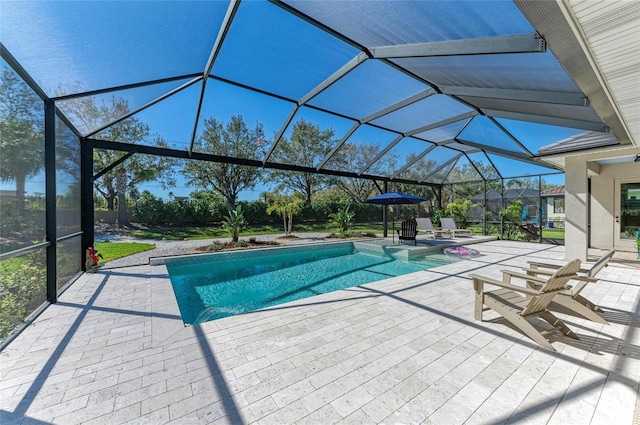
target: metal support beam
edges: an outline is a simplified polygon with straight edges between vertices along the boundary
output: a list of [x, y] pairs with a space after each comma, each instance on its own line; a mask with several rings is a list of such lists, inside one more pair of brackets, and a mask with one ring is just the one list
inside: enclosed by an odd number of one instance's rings
[[[294, 164], [285, 164], [269, 162], [264, 163], [260, 160], [240, 158], [195, 152], [190, 153], [185, 150], [180, 150], [143, 145], [134, 145], [103, 140], [95, 139], [87, 139], [83, 143], [94, 149], [107, 149], [116, 151], [129, 152], [134, 151], [140, 154], [145, 154], [175, 158], [186, 159], [192, 159], [204, 161], [250, 166], [262, 168], [285, 170], [306, 173], [327, 175], [351, 178], [358, 178], [376, 181], [389, 181], [388, 177], [336, 170], [323, 169], [317, 170], [313, 167], [302, 166]], [[403, 179], [398, 179], [394, 182], [427, 186], [434, 185], [430, 183], [422, 183], [415, 181]]]
[[444, 56], [477, 55], [513, 53], [541, 53], [546, 51], [546, 41], [536, 33], [530, 34], [480, 38], [474, 39], [452, 40], [401, 45], [382, 46], [371, 48], [370, 50], [374, 58], [378, 59]]
[[528, 114], [515, 112], [490, 109], [483, 109], [482, 111], [485, 115], [496, 118], [502, 118], [514, 120], [552, 125], [557, 126], [573, 128], [599, 132], [608, 132], [609, 130], [607, 126], [600, 122], [586, 121], [554, 116], [548, 116]]
[[473, 87], [444, 86], [439, 89], [445, 94], [455, 96], [488, 98], [540, 103], [558, 104], [584, 107], [589, 106], [589, 99], [581, 93], [571, 92], [548, 91], [526, 90], [487, 88]]
[[103, 169], [93, 176], [91, 177], [91, 181], [94, 182], [99, 178], [113, 169], [122, 163], [137, 152], [133, 151], [130, 151], [114, 162]]
[[93, 90], [57, 96], [51, 99], [57, 102], [65, 101], [104, 94], [154, 85], [162, 84], [170, 82], [196, 78], [201, 77], [201, 73], [192, 73], [183, 75], [134, 83]]
[[421, 153], [412, 161], [410, 161], [404, 166], [395, 173], [391, 178], [392, 181], [394, 179], [401, 174], [420, 160], [430, 152], [438, 146], [436, 145], [432, 145], [429, 147]]
[[199, 121], [204, 97], [206, 89], [206, 84], [207, 80], [206, 78], [202, 80], [201, 89], [196, 112], [191, 136], [190, 142], [188, 151], [190, 155], [192, 153], [195, 142], [197, 131]]
[[45, 212], [46, 240], [49, 244], [46, 249], [46, 282], [47, 300], [52, 303], [57, 302], [57, 222], [56, 218], [57, 214], [56, 197], [56, 137], [55, 126], [56, 122], [55, 107], [55, 102], [49, 101], [45, 103], [44, 118], [45, 177]]
[[476, 111], [472, 111], [465, 113], [436, 122], [425, 126], [420, 127], [416, 129], [406, 132], [406, 136], [412, 136], [424, 132], [437, 128], [451, 124], [465, 119], [470, 119], [480, 114]]
[[327, 78], [315, 87], [299, 100], [298, 104], [301, 105], [305, 104], [313, 98], [353, 70], [369, 58], [365, 53], [360, 53]]
[[[545, 37], [553, 47], [555, 57], [579, 89], [588, 96], [591, 106], [615, 136], [621, 145], [633, 144], [632, 131], [624, 121], [620, 108], [616, 103], [608, 85], [600, 70], [594, 64], [598, 63], [593, 52], [584, 48], [585, 36], [580, 26], [572, 17], [571, 2], [561, 1], [547, 1], [513, 0], [515, 4], [535, 29]], [[637, 7], [637, 2], [627, 2], [630, 7]], [[620, 21], [615, 21], [615, 25], [621, 25]], [[634, 15], [629, 12], [628, 17]]]
[[325, 157], [321, 163], [316, 167], [317, 170], [321, 169], [333, 156], [353, 133], [355, 132], [360, 125], [360, 123], [356, 122], [334, 147]]
[[522, 142], [512, 135], [510, 131], [509, 131], [499, 122], [493, 117], [488, 117], [488, 119], [506, 135], [524, 152], [529, 156], [533, 157], [534, 155]]
[[421, 182], [423, 182], [427, 179], [433, 175], [434, 175], [454, 162], [464, 155], [465, 154], [461, 153], [455, 156], [439, 166], [422, 178]]
[[[481, 177], [482, 181], [486, 182], [486, 178], [481, 171], [474, 162], [469, 156], [469, 152], [465, 152], [465, 155], [468, 161], [471, 165], [476, 171], [480, 177]], [[475, 151], [472, 153], [481, 152], [479, 149], [478, 151]]]
[[277, 134], [274, 138], [273, 142], [263, 161], [263, 164], [267, 163], [272, 154], [285, 132], [299, 108], [299, 104], [295, 104], [292, 108], [289, 114], [281, 128]]
[[347, 37], [343, 34], [324, 24], [283, 1], [277, 0], [268, 0], [273, 5], [279, 7], [291, 14], [314, 26], [328, 34], [329, 34], [359, 50], [364, 52], [368, 51], [366, 47]]
[[487, 184], [486, 179], [483, 183], [483, 235], [487, 235], [487, 222], [486, 218], [487, 214]]
[[4, 45], [1, 41], [0, 43], [0, 57], [6, 61], [7, 63], [20, 77], [35, 93], [39, 98], [45, 102], [50, 100], [46, 93], [44, 91], [26, 71], [19, 62], [18, 62]]
[[[501, 210], [504, 210], [506, 207], [504, 196], [505, 188], [504, 184], [504, 180], [502, 177], [501, 182], [501, 203], [502, 207]], [[500, 215], [500, 233], [502, 239], [504, 235], [504, 216]]]
[[380, 152], [367, 164], [358, 172], [358, 176], [362, 174], [366, 171], [376, 162], [383, 156], [398, 143], [405, 137], [402, 135], [400, 135], [397, 137], [387, 146]]
[[82, 267], [86, 272], [84, 257], [86, 250], [94, 245], [94, 214], [93, 191], [93, 145], [89, 142], [80, 142], [81, 154], [81, 165], [80, 169], [81, 173], [81, 229], [83, 233], [82, 240]]
[[517, 159], [523, 161], [532, 163], [536, 162], [528, 155], [523, 152], [517, 152], [499, 148], [493, 146], [481, 144], [479, 143], [462, 139], [456, 139], [457, 142], [465, 145], [474, 147], [482, 150], [488, 152], [505, 157], [513, 159]]
[[366, 117], [361, 120], [362, 123], [366, 123], [372, 121], [385, 115], [407, 106], [426, 98], [430, 96], [439, 93], [434, 89], [428, 89], [387, 107]]
[[543, 227], [542, 206], [542, 199], [541, 195], [542, 189], [542, 176], [539, 175], [538, 178], [538, 215], [539, 237], [539, 243], [543, 243], [542, 231]]
[[[383, 211], [383, 237], [387, 238], [388, 234], [388, 218], [387, 220], [388, 212], [388, 206], [384, 204]], [[388, 182], [384, 180], [383, 185], [383, 193], [387, 193], [388, 191]]]
[[219, 30], [203, 73], [202, 76], [202, 83], [200, 95], [196, 112], [194, 122], [189, 149], [189, 154], [192, 153], [196, 137], [198, 125], [200, 118], [204, 97], [206, 90], [206, 84], [217, 57], [221, 48], [223, 42], [227, 35], [232, 22], [241, 1], [232, 0], [229, 4], [224, 18]]
[[91, 137], [96, 134], [107, 128], [132, 116], [179, 92], [194, 84], [202, 79], [202, 77], [197, 77], [168, 92], [133, 110], [124, 114], [117, 118], [86, 134], [82, 137]]
[[240, 4], [240, 0], [231, 0], [227, 8], [227, 10], [222, 22], [211, 52], [204, 70], [203, 76], [205, 79], [209, 76], [226, 37]]

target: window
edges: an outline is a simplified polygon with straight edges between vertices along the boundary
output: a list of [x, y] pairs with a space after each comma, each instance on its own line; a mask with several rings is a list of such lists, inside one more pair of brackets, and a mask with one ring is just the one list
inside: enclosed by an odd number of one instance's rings
[[556, 197], [553, 199], [554, 213], [563, 213], [565, 212], [564, 207], [564, 197]]

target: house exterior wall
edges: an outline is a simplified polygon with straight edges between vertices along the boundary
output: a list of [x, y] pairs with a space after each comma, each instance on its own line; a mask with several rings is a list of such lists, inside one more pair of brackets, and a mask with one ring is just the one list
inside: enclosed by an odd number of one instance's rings
[[564, 200], [564, 195], [561, 196], [545, 196], [544, 198], [545, 206], [544, 206], [546, 213], [546, 219], [552, 221], [564, 221], [565, 217], [564, 209], [561, 213], [555, 210], [555, 200], [559, 198], [563, 198]]
[[616, 197], [616, 190], [617, 180], [624, 179], [636, 179], [640, 182], [640, 165], [632, 162], [602, 165], [600, 165], [600, 173], [591, 177], [591, 247], [595, 248], [608, 249], [614, 248], [615, 238], [615, 225], [616, 213], [615, 208], [616, 204], [619, 200]]
[[[640, 181], [640, 165], [632, 161], [601, 164], [597, 161], [613, 158], [632, 157], [639, 153], [637, 148], [631, 146], [625, 148], [574, 156], [565, 156], [565, 254], [567, 259], [576, 258], [585, 259], [588, 251], [588, 247], [603, 249], [620, 249], [615, 246], [616, 240], [615, 234], [616, 224], [615, 220], [616, 206], [620, 201], [616, 198], [616, 191], [617, 183], [621, 180], [629, 180]], [[585, 196], [589, 178], [591, 178], [591, 196]]]
[[588, 174], [587, 161], [582, 157], [567, 157], [565, 160], [565, 209], [567, 212], [565, 215], [565, 256], [567, 260], [578, 258], [583, 261], [587, 260], [588, 250], [588, 213], [587, 209], [588, 193]]

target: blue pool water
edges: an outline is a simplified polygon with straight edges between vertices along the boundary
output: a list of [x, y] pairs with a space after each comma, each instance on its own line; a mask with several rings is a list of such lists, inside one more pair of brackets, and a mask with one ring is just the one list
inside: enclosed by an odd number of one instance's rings
[[235, 259], [233, 255], [219, 256], [211, 254], [210, 261], [193, 264], [166, 264], [183, 320], [185, 324], [195, 324], [252, 311], [291, 301], [427, 269], [446, 264], [447, 260], [435, 260], [423, 259], [419, 261], [401, 261], [385, 254], [358, 252], [352, 244], [342, 244], [322, 249], [285, 251], [276, 249], [266, 255], [254, 256], [242, 255]]

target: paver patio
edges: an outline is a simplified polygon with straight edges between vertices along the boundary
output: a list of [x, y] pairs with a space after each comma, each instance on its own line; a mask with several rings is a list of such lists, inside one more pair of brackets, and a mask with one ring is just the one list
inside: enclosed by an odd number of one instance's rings
[[588, 286], [582, 294], [604, 308], [609, 327], [560, 312], [559, 316], [580, 336], [579, 342], [555, 332], [551, 337], [556, 353], [541, 348], [490, 312], [485, 323], [473, 320], [473, 288], [467, 273], [497, 274], [500, 269], [523, 267], [528, 259], [563, 260], [563, 246], [501, 241], [473, 245], [484, 255], [446, 266], [277, 306], [271, 309], [184, 328], [164, 266], [136, 266], [84, 274], [0, 354], [0, 403], [2, 424], [118, 424], [123, 423], [232, 424], [370, 424], [498, 424], [505, 423], [634, 424], [640, 375], [640, 262], [616, 260], [599, 274], [600, 282]]

